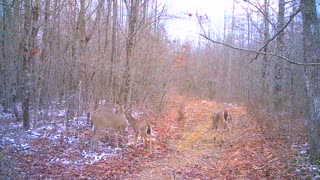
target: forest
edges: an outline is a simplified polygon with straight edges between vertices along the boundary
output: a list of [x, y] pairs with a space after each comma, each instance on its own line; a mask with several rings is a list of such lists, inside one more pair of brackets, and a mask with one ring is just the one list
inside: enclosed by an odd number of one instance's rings
[[[233, 6], [225, 12], [222, 27], [215, 26], [212, 18], [204, 12], [187, 10], [178, 14], [172, 14], [167, 0], [0, 0], [0, 179], [320, 179], [320, 0], [229, 0]], [[197, 23], [197, 38], [178, 39], [170, 35], [168, 25], [178, 19]], [[215, 6], [218, 0], [209, 4]]]

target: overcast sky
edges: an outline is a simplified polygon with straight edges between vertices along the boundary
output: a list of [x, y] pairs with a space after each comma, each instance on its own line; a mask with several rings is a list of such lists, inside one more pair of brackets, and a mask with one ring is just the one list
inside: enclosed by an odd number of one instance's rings
[[[200, 29], [195, 14], [196, 16], [197, 11], [199, 15], [207, 15], [210, 19], [210, 27], [218, 31], [223, 27], [223, 20], [225, 11], [230, 12], [232, 9], [232, 4], [233, 0], [162, 0], [162, 2], [166, 4], [168, 8], [168, 14], [172, 16], [177, 16], [182, 18], [174, 18], [168, 22], [167, 26], [168, 34], [171, 39], [180, 38], [182, 41], [186, 39], [193, 40], [197, 40]], [[191, 13], [192, 15], [190, 18], [186, 13]]]

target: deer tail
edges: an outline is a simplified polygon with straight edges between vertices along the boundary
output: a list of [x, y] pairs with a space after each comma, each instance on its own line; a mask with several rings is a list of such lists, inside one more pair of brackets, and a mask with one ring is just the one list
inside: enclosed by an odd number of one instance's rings
[[151, 135], [151, 131], [152, 131], [149, 123], [148, 122], [147, 130], [147, 134], [150, 135]]

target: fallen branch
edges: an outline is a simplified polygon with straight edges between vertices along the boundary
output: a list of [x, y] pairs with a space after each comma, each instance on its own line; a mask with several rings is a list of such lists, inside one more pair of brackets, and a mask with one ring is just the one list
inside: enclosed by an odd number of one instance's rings
[[283, 155], [283, 156], [273, 159], [269, 161], [264, 165], [259, 167], [254, 166], [253, 168], [256, 170], [260, 170], [266, 167], [272, 163], [273, 163], [285, 157], [286, 156], [288, 155]]

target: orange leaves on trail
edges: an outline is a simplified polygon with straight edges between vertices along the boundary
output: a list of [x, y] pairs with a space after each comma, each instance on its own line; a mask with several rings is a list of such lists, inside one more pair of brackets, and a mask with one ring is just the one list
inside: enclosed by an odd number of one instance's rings
[[[13, 148], [7, 151], [18, 163], [16, 168], [25, 173], [18, 177], [22, 179], [27, 177], [37, 179], [47, 178], [62, 179], [126, 179], [132, 175], [136, 175], [145, 169], [153, 168], [160, 174], [168, 174], [180, 179], [257, 179], [264, 178], [271, 179], [292, 178], [292, 151], [282, 138], [264, 138], [257, 123], [247, 112], [245, 107], [229, 104], [220, 104], [210, 100], [203, 100], [196, 98], [190, 98], [171, 92], [162, 114], [157, 118], [145, 112], [146, 118], [150, 120], [155, 136], [152, 153], [141, 146], [137, 147], [129, 146], [115, 152], [115, 154], [91, 163], [81, 160], [84, 151], [78, 149], [80, 140], [88, 143], [92, 134], [89, 126], [79, 127], [74, 126], [69, 130], [63, 129], [60, 133], [56, 133], [62, 141], [52, 141], [49, 136], [30, 140], [30, 151], [24, 152]], [[213, 112], [222, 109], [230, 110], [233, 120], [231, 133], [227, 134], [227, 139], [231, 142], [232, 146], [224, 145], [220, 148], [208, 135], [213, 135], [210, 126], [210, 117]], [[182, 105], [185, 124], [180, 126], [178, 119]], [[100, 150], [97, 156], [106, 152], [108, 148]], [[158, 164], [163, 160], [169, 161], [163, 161], [162, 166]]]
[[[170, 104], [167, 112], [163, 113], [168, 126], [177, 126], [177, 122], [173, 120], [178, 116], [177, 112], [180, 104], [183, 103], [185, 107], [185, 115], [187, 123], [186, 129], [192, 128], [194, 133], [201, 133], [204, 128], [202, 128], [197, 132], [197, 126], [194, 125], [210, 121], [211, 114], [215, 111], [223, 109], [229, 110], [234, 121], [232, 123], [233, 132], [228, 136], [233, 145], [232, 147], [223, 146], [218, 149], [220, 147], [212, 147], [215, 149], [208, 150], [205, 162], [199, 165], [195, 164], [188, 164], [184, 167], [180, 167], [174, 171], [176, 177], [208, 179], [213, 178], [231, 179], [244, 178], [254, 179], [265, 178], [286, 178], [293, 177], [292, 169], [289, 165], [292, 161], [290, 153], [292, 153], [288, 148], [288, 144], [281, 139], [277, 138], [269, 139], [265, 138], [262, 134], [259, 126], [255, 120], [248, 113], [245, 107], [229, 104], [219, 104], [213, 101], [206, 101], [198, 99], [191, 99], [175, 94], [173, 98], [175, 102]], [[181, 150], [186, 150], [192, 143], [186, 143]], [[201, 136], [199, 134], [195, 134], [193, 141]], [[189, 132], [188, 137], [192, 138], [193, 134]], [[211, 154], [217, 151], [221, 153], [216, 154]], [[198, 161], [202, 162], [201, 158], [194, 162]], [[196, 153], [195, 156], [200, 153]]]

